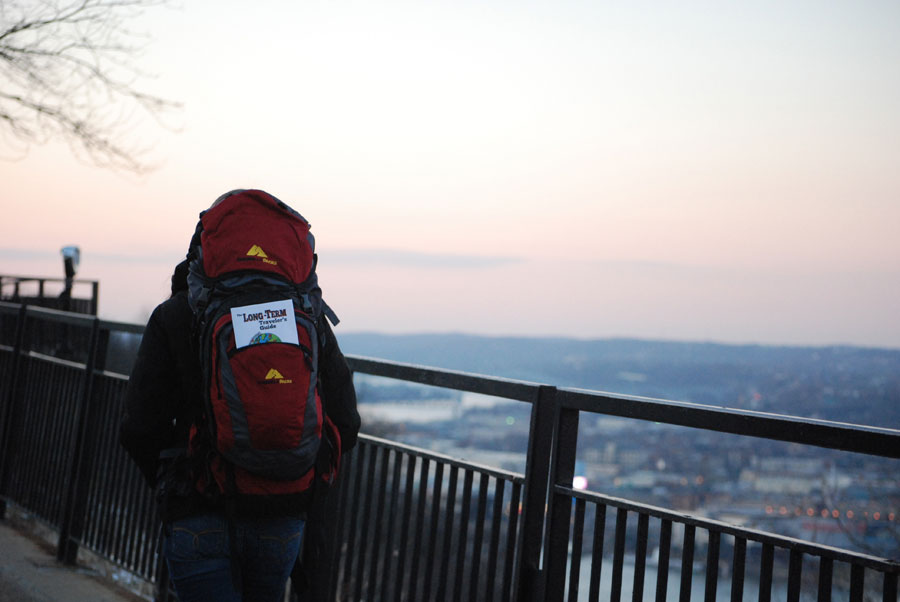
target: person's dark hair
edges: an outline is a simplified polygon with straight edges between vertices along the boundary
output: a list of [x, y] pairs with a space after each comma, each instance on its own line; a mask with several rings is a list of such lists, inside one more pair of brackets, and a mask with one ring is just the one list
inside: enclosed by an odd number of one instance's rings
[[182, 291], [186, 291], [188, 287], [187, 279], [189, 262], [189, 259], [184, 259], [177, 265], [171, 278], [171, 296], [173, 297], [178, 293]]

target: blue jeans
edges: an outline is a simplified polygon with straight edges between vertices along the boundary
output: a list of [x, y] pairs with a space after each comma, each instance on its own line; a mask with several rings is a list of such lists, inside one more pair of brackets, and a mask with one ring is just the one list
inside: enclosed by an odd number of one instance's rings
[[[274, 602], [283, 600], [286, 583], [299, 552], [303, 534], [304, 521], [296, 518], [254, 519], [236, 519], [234, 530], [235, 543], [231, 546], [228, 521], [222, 514], [205, 514], [174, 521], [165, 526], [164, 554], [168, 564], [170, 576], [180, 602], [210, 601], [223, 602]], [[241, 572], [236, 579], [232, 572], [232, 567]], [[236, 555], [232, 564], [232, 552]]]

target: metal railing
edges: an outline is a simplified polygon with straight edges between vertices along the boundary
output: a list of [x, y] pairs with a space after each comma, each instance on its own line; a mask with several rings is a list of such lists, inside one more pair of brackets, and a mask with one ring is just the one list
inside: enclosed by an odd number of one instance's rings
[[[772, 600], [772, 579], [783, 574], [787, 578], [786, 600], [847, 598], [854, 601], [872, 598], [897, 602], [898, 562], [838, 549], [573, 488], [579, 417], [585, 413], [664, 423], [892, 458], [900, 458], [900, 431], [570, 389], [351, 356], [347, 358], [354, 372], [506, 398], [531, 405], [531, 417], [525, 474], [507, 472], [365, 435], [344, 463], [340, 480], [318, 522], [326, 527], [319, 574], [327, 576], [313, 600], [597, 600], [601, 594], [613, 602], [630, 593], [631, 600], [745, 599]], [[13, 503], [58, 532], [58, 558], [71, 563], [83, 548], [157, 587], [156, 600], [169, 598], [164, 563], [158, 562], [159, 528], [153, 496], [116, 440], [127, 377], [106, 369], [123, 354], [116, 346], [122, 334], [140, 334], [143, 327], [0, 301], [0, 510]], [[48, 332], [87, 344], [56, 346], [51, 354], [35, 335]], [[759, 576], [757, 590], [745, 592], [747, 571]], [[723, 571], [729, 573], [730, 589], [720, 593]], [[808, 576], [815, 571], [814, 594], [809, 593]], [[702, 573], [702, 592], [694, 587]]]
[[[761, 602], [771, 601], [775, 552], [788, 555], [786, 601], [800, 601], [805, 558], [818, 560], [816, 601], [830, 601], [834, 592], [835, 562], [849, 567], [848, 599], [855, 602], [863, 601], [865, 570], [881, 575], [881, 600], [896, 601], [899, 562], [731, 525], [572, 488], [580, 413], [589, 412], [802, 444], [897, 459], [900, 455], [900, 431], [701, 405], [574, 390], [558, 390], [556, 428], [550, 480], [546, 545], [546, 600], [554, 601], [577, 600], [583, 571], [589, 580], [589, 599], [597, 599], [603, 567], [603, 550], [607, 508], [616, 509], [610, 600], [619, 601], [622, 591], [628, 517], [637, 516], [637, 529], [630, 547], [634, 550], [632, 599], [643, 600], [650, 518], [658, 520], [658, 554], [655, 601], [667, 600], [673, 525], [681, 526], [682, 550], [678, 601], [691, 600], [695, 549], [699, 529], [707, 536], [703, 599], [709, 602], [717, 599], [723, 537], [730, 538], [732, 554], [730, 600], [738, 602], [750, 594]], [[748, 567], [748, 544], [755, 544], [755, 573], [760, 576], [757, 591], [745, 592], [744, 580]], [[590, 541], [584, 541], [585, 514], [590, 507], [595, 513]], [[581, 554], [591, 554], [591, 567], [581, 567]], [[574, 500], [575, 517], [570, 517]]]
[[[97, 315], [99, 294], [99, 282], [95, 280], [74, 279], [68, 282], [65, 278], [22, 277], [18, 276], [0, 275], [0, 300], [35, 305], [55, 309], [93, 315]], [[90, 291], [89, 296], [72, 296], [74, 288], [80, 291], [86, 288]]]

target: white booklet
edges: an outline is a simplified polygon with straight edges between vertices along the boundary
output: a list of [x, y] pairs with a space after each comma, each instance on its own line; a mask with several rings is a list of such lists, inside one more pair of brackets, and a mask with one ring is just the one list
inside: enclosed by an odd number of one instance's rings
[[249, 345], [272, 342], [299, 343], [293, 305], [292, 300], [283, 300], [232, 308], [231, 312], [236, 348], [241, 348]]

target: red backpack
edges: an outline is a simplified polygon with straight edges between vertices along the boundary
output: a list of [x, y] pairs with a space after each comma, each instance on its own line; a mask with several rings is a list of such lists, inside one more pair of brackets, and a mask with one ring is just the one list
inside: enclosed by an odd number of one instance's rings
[[335, 325], [338, 319], [322, 300], [315, 272], [315, 245], [309, 224], [301, 215], [271, 195], [259, 190], [239, 190], [226, 194], [201, 215], [189, 254], [188, 296], [195, 318], [196, 342], [200, 357], [204, 404], [201, 419], [191, 430], [189, 455], [203, 462], [205, 477], [199, 478], [198, 487], [207, 492], [256, 496], [300, 494], [310, 489], [316, 477], [317, 459], [324, 438], [333, 449], [330, 465], [319, 468], [319, 477], [331, 483], [336, 475], [341, 443], [337, 430], [324, 413], [317, 389], [319, 341], [316, 323], [324, 312]]

